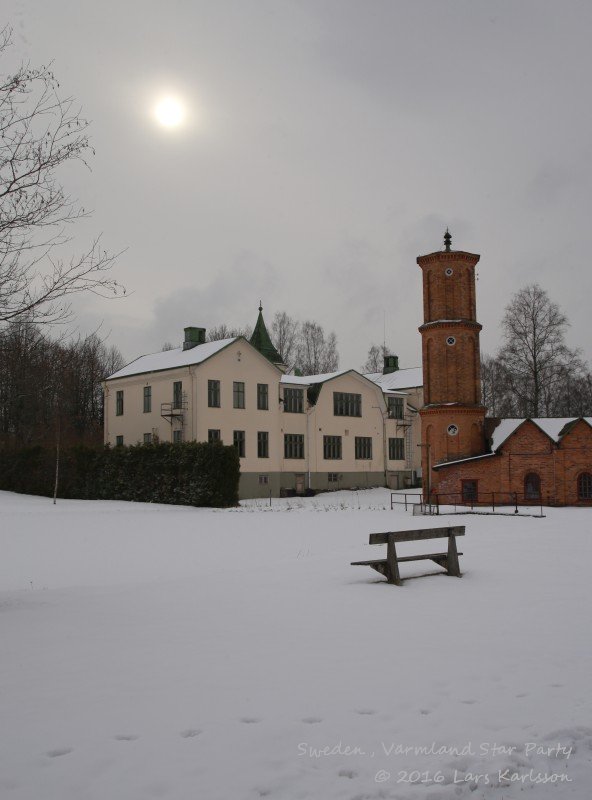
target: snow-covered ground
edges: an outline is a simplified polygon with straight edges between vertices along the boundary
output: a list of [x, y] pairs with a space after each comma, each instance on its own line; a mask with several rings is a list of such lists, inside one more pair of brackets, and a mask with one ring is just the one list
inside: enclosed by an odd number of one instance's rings
[[[592, 579], [592, 509], [549, 509], [545, 519], [480, 516], [424, 518], [388, 508], [388, 492], [374, 490], [357, 493], [344, 492], [309, 499], [251, 503], [226, 511], [108, 502], [60, 501], [0, 493], [0, 798], [8, 800], [248, 800], [266, 797], [279, 800], [349, 800], [449, 798], [590, 798], [592, 794]], [[368, 532], [424, 527], [428, 524], [466, 524], [460, 580], [441, 574], [390, 587], [370, 568], [350, 566], [350, 561], [379, 556], [381, 549], [367, 546]], [[402, 565], [402, 577], [440, 570], [429, 561]], [[429, 543], [410, 543], [400, 552], [429, 551]]]

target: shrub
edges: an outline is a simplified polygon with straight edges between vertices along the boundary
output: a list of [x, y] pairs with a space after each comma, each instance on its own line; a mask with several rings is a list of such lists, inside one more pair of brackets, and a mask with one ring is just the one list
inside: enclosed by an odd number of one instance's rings
[[[162, 443], [110, 448], [78, 446], [62, 450], [60, 455], [58, 498], [123, 500], [199, 506], [227, 507], [237, 505], [240, 470], [239, 458], [235, 447], [206, 443], [189, 442], [185, 443]], [[0, 489], [22, 493], [53, 496], [55, 473], [55, 450], [41, 447], [33, 447], [16, 450], [0, 450]]]

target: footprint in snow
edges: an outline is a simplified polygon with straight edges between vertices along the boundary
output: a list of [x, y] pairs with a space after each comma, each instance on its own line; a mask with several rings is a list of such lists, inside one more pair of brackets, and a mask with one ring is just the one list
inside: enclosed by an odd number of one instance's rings
[[262, 721], [260, 718], [254, 717], [244, 717], [239, 720], [243, 723], [248, 724], [254, 724], [259, 723]]
[[516, 698], [523, 698], [528, 696], [528, 693], [524, 692], [515, 695]]
[[317, 717], [307, 717], [302, 719], [302, 722], [309, 724], [317, 724], [322, 722], [322, 719]]
[[198, 736], [203, 732], [199, 729], [187, 729], [179, 733], [182, 738], [193, 738]]
[[421, 709], [420, 711], [421, 715], [428, 715], [433, 712], [432, 711], [431, 709]]
[[138, 735], [130, 734], [119, 734], [114, 736], [115, 741], [134, 741], [138, 740], [139, 736]]
[[462, 700], [460, 701], [464, 704], [471, 705], [476, 703], [476, 700], [472, 699], [465, 699], [467, 700]]
[[355, 709], [356, 713], [360, 715], [372, 715], [376, 714], [376, 711], [372, 709]]
[[46, 755], [51, 758], [55, 758], [69, 754], [74, 750], [71, 748], [58, 748], [47, 751]]

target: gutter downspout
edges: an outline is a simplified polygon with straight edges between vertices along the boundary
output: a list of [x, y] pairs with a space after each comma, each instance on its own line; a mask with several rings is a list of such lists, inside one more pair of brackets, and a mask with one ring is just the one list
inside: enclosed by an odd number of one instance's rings
[[109, 393], [107, 381], [103, 381], [103, 404], [104, 426], [104, 443], [105, 445], [109, 443], [109, 426], [108, 403]]
[[191, 441], [195, 441], [196, 435], [197, 419], [194, 420], [194, 405], [195, 407], [195, 418], [197, 414], [197, 404], [195, 396], [195, 387], [194, 382], [195, 376], [194, 371], [191, 365], [188, 368], [191, 379]]
[[309, 420], [312, 407], [309, 406], [306, 412], [306, 445], [307, 467], [307, 487], [310, 491], [311, 487], [311, 481], [310, 458], [310, 450], [309, 427]]

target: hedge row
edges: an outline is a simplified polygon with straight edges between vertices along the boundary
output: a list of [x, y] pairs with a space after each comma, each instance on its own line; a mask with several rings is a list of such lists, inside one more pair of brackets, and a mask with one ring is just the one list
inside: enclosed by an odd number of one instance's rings
[[[172, 444], [163, 443], [110, 448], [98, 448], [79, 446], [62, 450], [60, 456], [58, 494], [59, 498], [121, 500], [198, 506], [225, 507], [237, 505], [240, 464], [235, 447], [216, 444], [189, 442]], [[53, 496], [55, 475], [55, 450], [41, 447], [33, 447], [19, 450], [0, 450], [0, 489], [22, 493], [49, 496]]]

